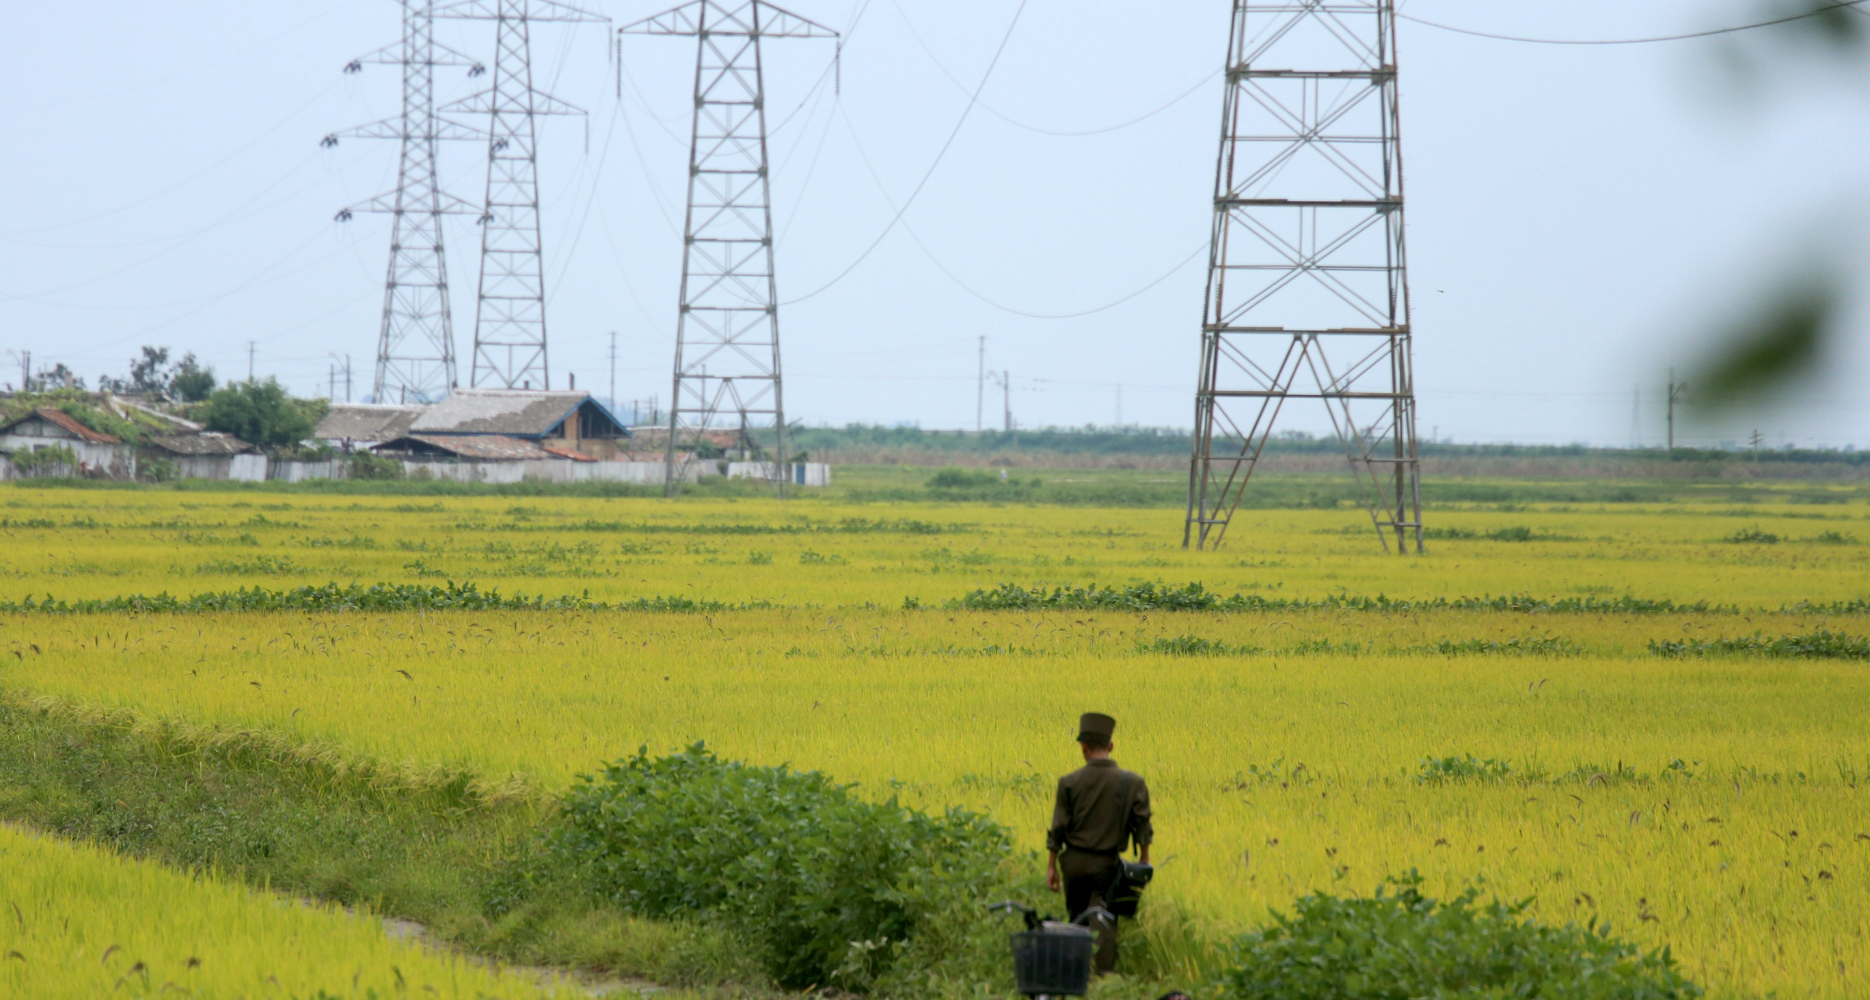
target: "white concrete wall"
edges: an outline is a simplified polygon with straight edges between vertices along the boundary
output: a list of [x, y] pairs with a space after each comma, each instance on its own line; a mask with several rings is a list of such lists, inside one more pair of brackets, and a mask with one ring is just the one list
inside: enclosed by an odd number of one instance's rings
[[[665, 467], [663, 462], [580, 462], [557, 459], [546, 460], [496, 461], [403, 460], [405, 475], [416, 478], [427, 477], [461, 482], [507, 484], [528, 480], [555, 483], [569, 483], [590, 481], [659, 484], [665, 483]], [[686, 481], [695, 482], [697, 470], [692, 468], [687, 471]]]
[[257, 482], [267, 479], [268, 459], [264, 454], [251, 453], [232, 456], [229, 462], [227, 479], [234, 481], [246, 481]]
[[[787, 482], [792, 484], [813, 487], [829, 486], [830, 480], [829, 464], [824, 463], [794, 463], [787, 466], [786, 473]], [[764, 462], [730, 462], [726, 475], [730, 478], [751, 478], [771, 481], [775, 473], [774, 463]]]
[[295, 461], [271, 462], [265, 474], [268, 480], [295, 482], [314, 479], [348, 479], [348, 466], [341, 459], [315, 462]]

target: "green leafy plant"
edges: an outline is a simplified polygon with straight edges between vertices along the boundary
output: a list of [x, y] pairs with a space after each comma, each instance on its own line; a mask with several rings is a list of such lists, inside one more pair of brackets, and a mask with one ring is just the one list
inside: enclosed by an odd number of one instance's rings
[[1740, 530], [1725, 539], [1728, 543], [1739, 544], [1777, 544], [1782, 540], [1779, 535], [1761, 530], [1757, 526]]
[[1730, 654], [1791, 658], [1870, 660], [1870, 639], [1822, 629], [1815, 632], [1769, 639], [1756, 632], [1753, 636], [1707, 640], [1651, 640], [1647, 648], [1652, 654], [1669, 657], [1702, 656]]
[[74, 449], [65, 445], [48, 445], [32, 450], [19, 450], [11, 454], [10, 461], [20, 474], [27, 477], [53, 475], [76, 475], [79, 468], [79, 459]]
[[1702, 996], [1702, 989], [1679, 973], [1667, 948], [1648, 953], [1611, 935], [1607, 926], [1547, 926], [1523, 917], [1531, 902], [1478, 904], [1474, 887], [1444, 902], [1422, 895], [1420, 877], [1414, 871], [1390, 880], [1371, 898], [1342, 898], [1316, 892], [1297, 900], [1292, 916], [1275, 912], [1273, 926], [1240, 937], [1221, 987], [1228, 1000], [1450, 1000], [1461, 997], [1543, 1000], [1683, 1000]]
[[1138, 642], [1136, 646], [1137, 652], [1181, 656], [1246, 655], [1260, 652], [1259, 647], [1248, 645], [1236, 645], [1191, 635], [1171, 637], [1159, 637], [1149, 643]]
[[1581, 652], [1580, 647], [1570, 639], [1552, 636], [1538, 637], [1521, 637], [1503, 641], [1488, 639], [1443, 640], [1432, 646], [1418, 647], [1422, 651], [1446, 656], [1469, 655], [1545, 655], [1550, 656], [1575, 655]]
[[292, 398], [277, 380], [270, 377], [264, 381], [250, 380], [229, 385], [212, 393], [201, 405], [197, 415], [210, 430], [227, 433], [250, 443], [266, 448], [290, 448], [309, 437], [328, 404], [322, 400], [303, 400]]
[[1506, 780], [1511, 772], [1509, 761], [1489, 758], [1480, 760], [1470, 754], [1460, 756], [1434, 757], [1425, 757], [1415, 778], [1418, 783], [1436, 785], [1463, 782], [1496, 782]]
[[723, 761], [698, 743], [678, 754], [652, 759], [645, 750], [583, 779], [563, 800], [557, 822], [531, 868], [521, 862], [503, 892], [516, 900], [543, 870], [569, 875], [598, 900], [635, 916], [715, 922], [743, 933], [774, 981], [793, 989], [836, 983], [856, 990], [871, 987], [907, 954], [931, 962], [982, 921], [977, 912], [1008, 852], [1009, 834], [987, 818], [955, 808], [937, 817], [887, 802], [866, 802], [821, 773]]

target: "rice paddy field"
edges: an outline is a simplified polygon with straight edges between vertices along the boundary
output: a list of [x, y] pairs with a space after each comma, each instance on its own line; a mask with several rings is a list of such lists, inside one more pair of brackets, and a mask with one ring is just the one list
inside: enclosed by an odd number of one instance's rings
[[[1476, 885], [1549, 921], [1606, 922], [1647, 947], [1665, 946], [1716, 997], [1854, 997], [1870, 990], [1870, 663], [1851, 652], [1870, 629], [1870, 503], [1852, 490], [1736, 505], [1715, 497], [1648, 504], [1476, 504], [1434, 509], [1426, 555], [1386, 555], [1358, 510], [1244, 510], [1220, 551], [1182, 551], [1180, 510], [748, 499], [440, 498], [4, 489], [0, 500], [0, 685], [18, 695], [232, 730], [258, 730], [412, 769], [448, 765], [550, 795], [607, 760], [704, 741], [724, 757], [816, 769], [921, 807], [972, 806], [1010, 826], [1023, 850], [1041, 848], [1055, 776], [1076, 765], [1075, 716], [1090, 709], [1117, 716], [1117, 759], [1149, 778], [1157, 812], [1157, 913], [1182, 913], [1214, 941], [1313, 889], [1370, 892], [1384, 877], [1419, 870], [1431, 895]], [[597, 603], [559, 610], [48, 612], [20, 604], [324, 584], [460, 584]], [[1262, 600], [1209, 611], [979, 605], [978, 589], [1191, 584]], [[9, 896], [27, 872], [129, 865], [3, 831], [0, 864]], [[351, 970], [350, 944], [290, 961]], [[181, 948], [153, 915], [139, 940]], [[41, 894], [98, 894], [75, 876]]]

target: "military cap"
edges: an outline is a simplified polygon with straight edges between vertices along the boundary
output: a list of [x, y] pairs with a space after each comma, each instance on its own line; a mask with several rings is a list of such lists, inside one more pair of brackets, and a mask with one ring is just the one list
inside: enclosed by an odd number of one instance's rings
[[1111, 716], [1093, 712], [1081, 715], [1078, 739], [1095, 738], [1108, 741], [1113, 735], [1116, 722]]

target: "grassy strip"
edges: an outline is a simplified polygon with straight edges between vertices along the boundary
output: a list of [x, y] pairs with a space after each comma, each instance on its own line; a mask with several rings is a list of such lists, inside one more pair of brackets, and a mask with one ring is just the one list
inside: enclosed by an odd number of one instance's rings
[[496, 589], [481, 592], [473, 581], [457, 584], [451, 581], [441, 586], [379, 583], [369, 586], [328, 584], [277, 590], [257, 586], [230, 591], [200, 593], [183, 599], [163, 592], [151, 597], [142, 594], [66, 602], [48, 595], [39, 602], [29, 596], [18, 602], [0, 602], [0, 613], [27, 613], [92, 614], [101, 613], [189, 613], [237, 611], [382, 612], [433, 610], [485, 611], [490, 610], [696, 612], [714, 613], [770, 607], [766, 602], [736, 603], [661, 596], [614, 603], [590, 600], [589, 595], [552, 597], [518, 595], [504, 596]]
[[[718, 613], [779, 607], [767, 601], [733, 603], [676, 596], [643, 597], [617, 602], [597, 601], [587, 596], [502, 595], [496, 588], [482, 592], [473, 581], [440, 585], [376, 583], [370, 586], [330, 584], [275, 590], [259, 586], [179, 597], [165, 593], [67, 601], [47, 595], [41, 600], [0, 601], [0, 613], [98, 614], [103, 613], [191, 613], [239, 611], [380, 612], [440, 610], [479, 611], [608, 611]], [[1608, 599], [1593, 597], [1543, 598], [1525, 595], [1420, 599], [1337, 595], [1316, 599], [1233, 594], [1225, 597], [1194, 581], [1180, 587], [1150, 582], [1121, 587], [1023, 587], [1009, 582], [944, 602], [945, 609], [997, 611], [1102, 610], [1125, 612], [1188, 611], [1237, 612], [1332, 610], [1411, 612], [1443, 610], [1654, 615], [1679, 613], [1736, 615], [1744, 612], [1738, 606], [1624, 596]], [[1860, 614], [1870, 611], [1870, 598], [1824, 603], [1801, 602], [1778, 609], [1786, 614]], [[904, 610], [920, 608], [920, 601], [905, 598]]]
[[[1145, 582], [1124, 587], [1091, 585], [1087, 587], [1024, 587], [1008, 582], [990, 590], [976, 590], [943, 605], [950, 609], [981, 610], [1102, 610], [1140, 612], [1177, 611], [1251, 612], [1255, 611], [1338, 610], [1405, 612], [1444, 610], [1499, 611], [1534, 613], [1668, 614], [1741, 614], [1738, 606], [1621, 596], [1615, 598], [1583, 597], [1549, 598], [1521, 595], [1421, 599], [1339, 595], [1316, 599], [1234, 594], [1225, 597], [1193, 581], [1181, 587]], [[1855, 614], [1870, 611], [1870, 597], [1820, 604], [1803, 602], [1780, 609], [1784, 613]]]
[[[514, 893], [514, 876], [549, 858], [536, 853], [550, 832], [561, 828], [559, 798], [519, 778], [494, 781], [461, 769], [404, 767], [357, 758], [337, 748], [264, 731], [196, 726], [125, 710], [100, 710], [0, 690], [0, 816], [72, 839], [94, 842], [128, 855], [192, 870], [210, 869], [254, 885], [422, 922], [437, 939], [508, 962], [605, 971], [677, 986], [718, 987], [732, 995], [768, 996], [777, 993], [760, 944], [773, 930], [703, 913], [691, 919], [644, 919], [596, 897], [589, 879], [559, 865], [560, 876], [527, 879], [527, 892]], [[1186, 975], [1215, 957], [1215, 947], [1171, 900], [1147, 906], [1144, 923], [1126, 932], [1125, 976], [1100, 989], [1100, 1000], [1144, 1000], [1162, 993], [1167, 975]], [[1012, 986], [1001, 925], [964, 904], [947, 939], [966, 943], [918, 963], [919, 980], [897, 984], [900, 996], [976, 998], [1005, 994]], [[1033, 857], [1009, 857], [990, 895], [1046, 903]], [[662, 847], [680, 854], [689, 849], [672, 835]], [[890, 885], [879, 899], [915, 889]]]
[[398, 767], [360, 760], [329, 745], [299, 743], [273, 733], [196, 727], [122, 711], [94, 711], [54, 701], [0, 693], [0, 816], [71, 838], [96, 842], [129, 855], [191, 869], [213, 869], [255, 885], [420, 921], [442, 940], [509, 961], [615, 971], [673, 985], [739, 985], [738, 992], [767, 993], [763, 975], [725, 931], [698, 925], [635, 919], [569, 895], [540, 900], [494, 920], [483, 906], [495, 866], [513, 844], [528, 840], [552, 807], [548, 795], [520, 780], [490, 782], [461, 770]]

